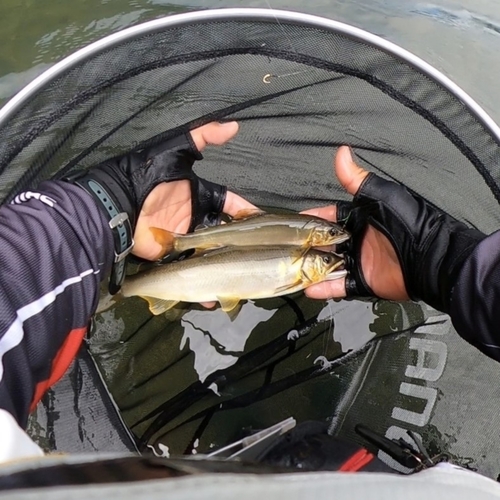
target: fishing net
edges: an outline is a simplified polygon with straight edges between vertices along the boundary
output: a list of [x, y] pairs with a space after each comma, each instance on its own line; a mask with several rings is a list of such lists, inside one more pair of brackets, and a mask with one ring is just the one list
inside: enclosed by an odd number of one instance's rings
[[[146, 23], [112, 35], [70, 56], [35, 80], [0, 110], [0, 200], [5, 202], [44, 179], [57, 178], [132, 149], [147, 146], [213, 120], [239, 120], [240, 134], [226, 146], [208, 149], [195, 169], [207, 179], [225, 184], [259, 206], [280, 210], [299, 210], [347, 198], [331, 171], [337, 146], [349, 143], [363, 167], [403, 184], [449, 214], [489, 234], [500, 226], [500, 130], [480, 107], [458, 87], [427, 64], [396, 46], [353, 27], [307, 15], [255, 9], [228, 9], [175, 16]], [[500, 471], [497, 462], [499, 416], [497, 389], [487, 381], [498, 379], [499, 367], [457, 337], [447, 317], [420, 304], [398, 304], [381, 301], [310, 301], [300, 294], [286, 298], [247, 303], [232, 324], [220, 311], [204, 311], [194, 305], [177, 318], [151, 317], [142, 301], [133, 299], [96, 318], [90, 349], [125, 422], [141, 448], [174, 453], [206, 452], [240, 437], [243, 431], [267, 427], [286, 417], [329, 421], [331, 432], [362, 442], [352, 429], [359, 422], [386, 436], [400, 438], [409, 430], [417, 432], [434, 455], [446, 453], [456, 461], [495, 478]]]

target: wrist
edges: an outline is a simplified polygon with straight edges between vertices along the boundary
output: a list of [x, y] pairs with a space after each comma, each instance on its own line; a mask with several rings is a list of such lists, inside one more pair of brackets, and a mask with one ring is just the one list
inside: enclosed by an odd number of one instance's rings
[[420, 270], [420, 285], [417, 291], [418, 298], [424, 301], [436, 309], [449, 314], [452, 292], [462, 267], [464, 263], [477, 246], [486, 236], [478, 230], [469, 228], [462, 223], [445, 216], [442, 224], [435, 229], [432, 241], [427, 248], [426, 255], [422, 262]]
[[449, 313], [451, 302], [452, 293], [459, 276], [461, 270], [464, 264], [481, 241], [486, 238], [485, 234], [475, 229], [468, 228], [459, 231], [455, 231], [450, 234], [448, 249], [444, 258], [439, 277], [442, 299], [445, 306], [444, 312]]
[[133, 203], [126, 189], [114, 178], [97, 166], [92, 171], [74, 176], [66, 180], [78, 186], [91, 196], [103, 215], [113, 236], [114, 246], [114, 256], [109, 281], [109, 293], [116, 294], [124, 281], [126, 266], [126, 259], [132, 250], [134, 245], [133, 235], [137, 217]]

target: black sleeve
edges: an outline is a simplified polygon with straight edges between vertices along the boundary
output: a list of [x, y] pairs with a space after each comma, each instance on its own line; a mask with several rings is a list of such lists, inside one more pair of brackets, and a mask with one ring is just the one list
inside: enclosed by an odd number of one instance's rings
[[480, 243], [464, 264], [452, 293], [451, 309], [450, 314], [454, 325], [457, 331], [463, 338], [493, 359], [500, 361], [500, 230], [489, 236]]
[[109, 271], [113, 257], [113, 239], [104, 217], [88, 194], [79, 188], [63, 182], [53, 181], [42, 183], [39, 191], [22, 193], [9, 205], [0, 207], [0, 280], [2, 291], [0, 295], [0, 406], [11, 413], [21, 426], [25, 426], [30, 407], [39, 399], [48, 386], [62, 376], [81, 343], [90, 318], [98, 303], [100, 282]]

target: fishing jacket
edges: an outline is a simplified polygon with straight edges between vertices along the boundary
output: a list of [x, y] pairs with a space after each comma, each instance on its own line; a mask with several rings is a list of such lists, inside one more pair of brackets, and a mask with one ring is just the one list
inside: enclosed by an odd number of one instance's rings
[[112, 234], [103, 215], [89, 195], [80, 188], [62, 181], [50, 181], [41, 184], [37, 192], [28, 191], [17, 196], [12, 203], [0, 207], [0, 276], [2, 280], [2, 292], [0, 296], [0, 408], [7, 410], [23, 428], [26, 424], [28, 415], [49, 387], [61, 378], [79, 349], [92, 313], [98, 304], [100, 282], [109, 271], [113, 260], [114, 246]]

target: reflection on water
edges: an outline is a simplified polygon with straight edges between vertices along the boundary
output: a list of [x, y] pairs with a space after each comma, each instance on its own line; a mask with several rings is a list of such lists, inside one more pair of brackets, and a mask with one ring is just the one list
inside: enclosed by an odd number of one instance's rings
[[445, 24], [461, 29], [467, 30], [471, 29], [480, 30], [489, 30], [495, 34], [500, 34], [500, 23], [495, 21], [490, 18], [470, 11], [464, 8], [457, 10], [430, 4], [428, 5], [417, 5], [412, 12], [429, 17]]
[[3, 0], [0, 4], [0, 16], [2, 23], [0, 50], [0, 101], [13, 94], [43, 69], [44, 65], [49, 65], [88, 43], [125, 27], [170, 14], [202, 9], [247, 6], [268, 9], [285, 9], [314, 14], [345, 22], [364, 29], [390, 40], [415, 53], [450, 77], [468, 92], [496, 119], [500, 117], [497, 105], [496, 88], [500, 75], [497, 59], [498, 27], [500, 23], [500, 12], [496, 3], [488, 0], [441, 0], [437, 2], [403, 2], [396, 0], [353, 0], [349, 2], [338, 0], [304, 2], [300, 0], [189, 0], [178, 0], [174, 2], [166, 0], [78, 0], [70, 2], [63, 0], [39, 3], [27, 2], [23, 0]]
[[[456, 463], [495, 477], [499, 472], [495, 459], [498, 443], [494, 429], [500, 422], [494, 403], [497, 389], [483, 379], [499, 376], [498, 364], [484, 357], [457, 336], [448, 317], [420, 304], [354, 300], [314, 301], [299, 293], [294, 296], [246, 302], [237, 317], [232, 320], [219, 309], [208, 311], [196, 305], [179, 310], [177, 315], [151, 317], [145, 302], [136, 298], [124, 300], [111, 311], [97, 317], [90, 346], [125, 421], [143, 451], [153, 448], [157, 454], [205, 453], [291, 416], [298, 421], [316, 420], [329, 422], [331, 432], [359, 442], [353, 427], [360, 422], [389, 437], [407, 439], [407, 429], [417, 433], [433, 455], [445, 453]], [[480, 416], [469, 411], [478, 406], [482, 408]]]
[[0, 4], [0, 17], [2, 21], [2, 30], [0, 37], [0, 104], [54, 63], [78, 49], [107, 35], [138, 23], [164, 16], [193, 9], [165, 2], [161, 5], [155, 5], [146, 0], [80, 0], [76, 1], [56, 0], [37, 4], [30, 2], [27, 7], [24, 0], [3, 0]]
[[[392, 310], [380, 306], [380, 302], [340, 301], [316, 301], [308, 299], [301, 293], [290, 297], [245, 302], [236, 318], [232, 319], [219, 309], [206, 311], [197, 306], [190, 307], [176, 319], [170, 320], [165, 316], [151, 317], [144, 302], [138, 298], [133, 321], [131, 323], [129, 299], [119, 303], [114, 310], [97, 317], [91, 343], [91, 349], [104, 374], [126, 422], [142, 446], [163, 444], [174, 454], [189, 451], [192, 442], [198, 441], [198, 450], [206, 452], [214, 446], [221, 446], [239, 435], [243, 428], [263, 428], [289, 416], [301, 419], [329, 420], [336, 401], [349, 389], [350, 377], [341, 378], [335, 377], [335, 368], [347, 362], [346, 353], [350, 352], [349, 359], [356, 358], [368, 341], [377, 336], [398, 334], [421, 326], [425, 319], [421, 307], [413, 304], [392, 304]], [[110, 315], [124, 327], [119, 341], [108, 325]]]
[[[195, 354], [194, 367], [201, 382], [205, 381], [207, 377], [216, 371], [232, 366], [238, 359], [237, 355], [243, 352], [250, 333], [261, 323], [268, 321], [277, 310], [269, 310], [256, 306], [252, 300], [243, 305], [240, 311], [234, 320], [220, 309], [213, 311], [190, 311], [183, 315], [181, 323], [184, 328], [184, 335], [181, 341], [180, 350], [188, 343], [190, 349]], [[216, 386], [212, 390], [217, 391]]]

